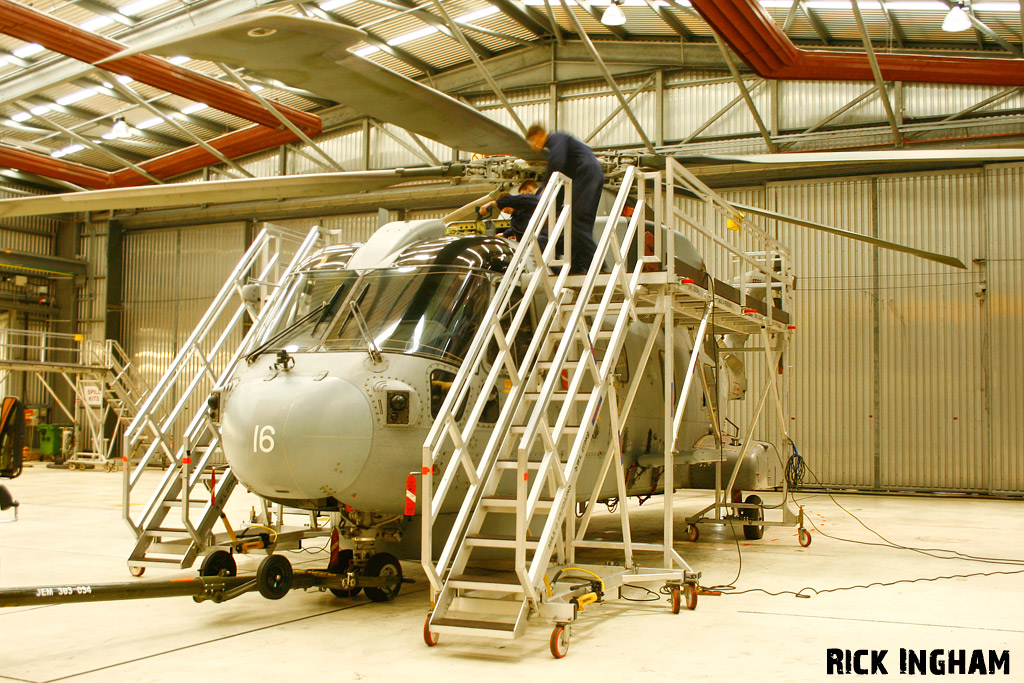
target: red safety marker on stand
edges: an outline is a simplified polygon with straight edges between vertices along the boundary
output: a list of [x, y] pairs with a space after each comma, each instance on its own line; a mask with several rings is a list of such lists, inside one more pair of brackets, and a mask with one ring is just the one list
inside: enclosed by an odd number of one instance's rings
[[336, 528], [332, 530], [330, 538], [330, 545], [329, 543], [330, 553], [328, 567], [331, 568], [337, 566], [339, 562], [340, 548], [340, 537], [338, 529]]
[[416, 498], [416, 491], [417, 487], [415, 474], [411, 474], [407, 476], [406, 485], [406, 499], [404, 512], [405, 516], [414, 516], [415, 512]]

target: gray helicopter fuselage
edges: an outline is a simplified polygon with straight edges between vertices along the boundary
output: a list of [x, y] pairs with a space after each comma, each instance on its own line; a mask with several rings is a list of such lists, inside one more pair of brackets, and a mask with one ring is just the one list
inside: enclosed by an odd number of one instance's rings
[[[294, 279], [291, 294], [295, 301], [291, 337], [256, 350], [220, 391], [221, 427], [225, 455], [240, 483], [267, 499], [297, 508], [323, 510], [350, 508], [364, 512], [401, 515], [405, 507], [407, 476], [420, 470], [423, 444], [467, 345], [480, 321], [471, 317], [485, 307], [513, 246], [501, 238], [433, 236], [442, 228], [423, 221], [391, 232], [393, 245], [370, 241], [331, 268], [329, 255], [310, 258], [311, 267]], [[662, 491], [665, 433], [663, 342], [659, 339], [647, 364], [634, 405], [620, 432], [629, 495], [644, 495]], [[687, 450], [710, 435], [710, 405], [697, 383], [687, 399], [678, 443]], [[582, 469], [576, 496], [589, 498], [609, 442], [607, 405], [602, 411]], [[616, 378], [624, 386], [635, 377], [651, 325], [640, 321], [631, 323]], [[499, 392], [470, 442], [470, 449], [478, 452], [486, 442], [507, 395]], [[690, 350], [687, 335], [678, 334], [675, 351], [675, 387], [681, 387]], [[675, 481], [680, 488], [690, 485], [691, 466], [676, 460]], [[699, 369], [717, 386], [716, 366], [703, 353]], [[303, 297], [324, 301], [301, 319], [299, 301]], [[618, 497], [618, 485], [609, 477], [600, 492], [603, 499]], [[473, 378], [467, 405], [476, 401], [484, 376]], [[356, 270], [360, 256], [370, 252], [375, 266]], [[379, 354], [371, 353], [366, 331], [380, 345]]]

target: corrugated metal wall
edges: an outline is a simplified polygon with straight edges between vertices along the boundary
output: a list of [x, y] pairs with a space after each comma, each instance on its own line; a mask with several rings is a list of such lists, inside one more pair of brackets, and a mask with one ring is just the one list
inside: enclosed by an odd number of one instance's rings
[[[682, 83], [666, 88], [664, 106], [665, 126], [664, 137], [669, 140], [685, 139], [733, 100], [740, 92], [735, 82], [722, 78], [722, 72], [697, 72], [693, 75], [716, 80], [708, 83], [688, 84]], [[705, 136], [728, 136], [749, 134], [757, 131], [755, 122], [749, 110], [743, 101], [739, 101], [700, 135]], [[770, 102], [768, 89], [764, 84], [750, 92], [761, 115], [766, 121]], [[748, 81], [747, 86], [750, 90], [754, 85]]]
[[[1024, 254], [1019, 239], [1024, 230], [1024, 166], [1016, 165], [980, 171], [945, 172], [875, 178], [768, 184], [766, 208], [958, 257], [969, 267], [966, 272], [781, 223], [776, 229], [793, 252], [798, 283], [795, 311], [797, 329], [787, 361], [792, 434], [816, 476], [825, 484], [888, 490], [931, 490], [1024, 493], [1024, 442], [1020, 417], [1024, 412], [1024, 358], [1019, 341], [1024, 335]], [[728, 197], [757, 205], [756, 197]], [[759, 387], [754, 374], [749, 391], [756, 393]]]
[[[134, 232], [125, 235], [125, 341], [136, 368], [150, 386], [154, 386], [184, 343], [244, 252], [246, 226], [243, 222], [222, 225]], [[225, 347], [229, 355], [241, 341], [241, 330], [235, 330]], [[190, 412], [199, 409], [206, 397], [196, 397], [187, 408]], [[186, 374], [190, 377], [199, 367], [195, 363]], [[214, 363], [217, 369], [227, 359], [222, 357]], [[186, 381], [182, 379], [177, 390], [183, 389]]]
[[[378, 227], [378, 213], [365, 213], [342, 216], [329, 217], [322, 220], [320, 225], [329, 230], [341, 230], [341, 242], [348, 243], [358, 243], [365, 242]], [[389, 220], [397, 220], [397, 212], [391, 211], [389, 215]]]
[[78, 332], [84, 334], [87, 339], [100, 340], [105, 338], [106, 303], [108, 266], [107, 259], [107, 223], [83, 223], [78, 250], [88, 265], [88, 276], [84, 285], [78, 288], [77, 294]]
[[[793, 319], [797, 327], [788, 356], [784, 361], [789, 390], [791, 434], [821, 483], [855, 486], [873, 486], [876, 448], [875, 421], [879, 418], [874, 403], [873, 293], [871, 289], [872, 249], [861, 243], [841, 239], [816, 231], [782, 224], [777, 227], [781, 241], [789, 247], [794, 260], [793, 268], [798, 280]], [[873, 234], [872, 180], [853, 180], [771, 184], [768, 189], [770, 209], [866, 234]]]

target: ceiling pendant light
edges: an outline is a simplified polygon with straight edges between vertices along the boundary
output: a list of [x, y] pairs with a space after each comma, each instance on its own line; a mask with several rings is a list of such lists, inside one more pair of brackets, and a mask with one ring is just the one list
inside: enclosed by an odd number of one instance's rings
[[626, 22], [626, 18], [620, 6], [623, 0], [612, 0], [611, 3], [604, 12], [601, 19], [601, 24], [608, 26], [623, 26]]
[[119, 139], [131, 137], [132, 133], [123, 116], [115, 117], [111, 132], [114, 137]]
[[971, 27], [971, 22], [969, 16], [958, 3], [950, 9], [945, 18], [942, 25], [942, 30], [948, 32], [961, 32], [967, 30]]

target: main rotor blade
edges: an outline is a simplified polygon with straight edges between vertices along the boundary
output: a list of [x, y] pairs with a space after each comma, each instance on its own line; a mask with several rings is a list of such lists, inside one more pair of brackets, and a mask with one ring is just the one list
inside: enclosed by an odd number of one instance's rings
[[182, 206], [337, 195], [378, 189], [414, 180], [434, 179], [463, 174], [464, 165], [451, 165], [439, 167], [299, 175], [278, 177], [197, 182], [128, 188], [123, 188], [0, 200], [0, 216], [11, 217], [73, 212]]
[[924, 250], [834, 227], [786, 215], [747, 205], [730, 203], [736, 208], [742, 211], [793, 224], [864, 242], [882, 248], [910, 254], [921, 258], [957, 268], [967, 270], [966, 266], [957, 258]]
[[454, 98], [352, 53], [348, 49], [364, 39], [365, 33], [359, 29], [321, 20], [270, 13], [252, 13], [198, 28], [170, 41], [135, 47], [104, 61], [112, 61], [142, 52], [167, 56], [186, 55], [196, 58], [236, 65], [349, 106], [360, 112], [461, 150], [491, 154], [507, 154], [527, 158], [535, 156], [521, 135]]
[[[1024, 159], [1024, 149], [949, 149], [947, 150], [908, 150], [815, 152], [742, 155], [714, 154], [710, 155], [677, 155], [672, 158], [685, 165], [692, 166], [724, 164], [763, 164], [768, 165], [831, 164], [854, 164], [870, 162], [882, 162], [999, 161], [1012, 161]], [[641, 157], [654, 161], [657, 157]]]

